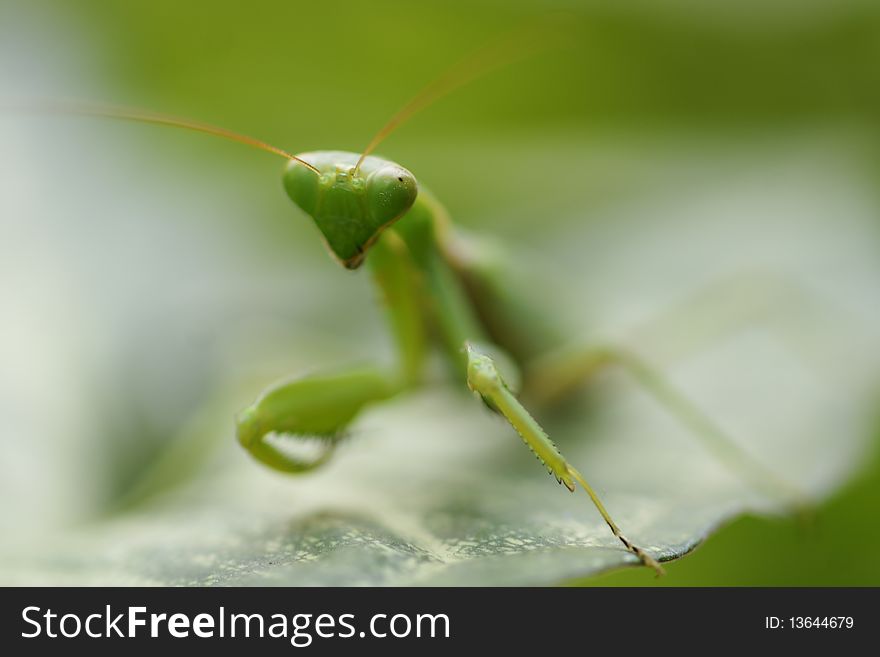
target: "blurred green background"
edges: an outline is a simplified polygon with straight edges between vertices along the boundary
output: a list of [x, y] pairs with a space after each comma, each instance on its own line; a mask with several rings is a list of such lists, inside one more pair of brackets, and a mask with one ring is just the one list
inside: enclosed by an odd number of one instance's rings
[[[561, 230], [574, 209], [583, 219], [625, 200], [635, 189], [668, 185], [677, 191], [699, 183], [699, 174], [657, 171], [665, 162], [654, 153], [685, 146], [688, 152], [732, 152], [745, 142], [772, 152], [776, 144], [808, 137], [842, 144], [877, 193], [880, 173], [880, 4], [869, 0], [700, 3], [693, 0], [639, 0], [628, 3], [467, 0], [404, 2], [236, 2], [186, 3], [158, 0], [111, 3], [95, 0], [17, 3], [0, 0], [0, 19], [5, 25], [3, 74], [16, 80], [15, 90], [29, 95], [83, 97], [187, 116], [249, 134], [294, 152], [318, 149], [360, 150], [383, 122], [433, 76], [491, 38], [549, 11], [566, 12], [572, 42], [487, 76], [437, 103], [388, 139], [379, 150], [408, 167], [448, 205], [459, 222], [523, 244], [534, 231]], [[641, 570], [614, 573], [578, 583], [605, 585], [880, 585], [880, 525], [880, 460], [867, 460], [859, 475], [819, 511], [814, 527], [800, 527], [794, 520], [742, 518], [723, 528], [695, 553], [669, 566], [669, 576], [658, 583]], [[336, 276], [332, 265], [292, 216], [275, 178], [278, 166], [259, 153], [140, 128], [139, 139], [197, 177], [233, 171], [237, 189], [217, 190], [254, 209], [245, 219], [250, 248], [272, 260], [299, 259], [321, 275]], [[167, 428], [144, 422], [118, 455], [95, 506], [111, 506], [145, 459], [160, 448]], [[33, 36], [77, 57], [35, 57], [25, 44]], [[169, 425], [178, 426], [205, 392], [194, 392], [189, 407], [165, 415]], [[224, 218], [198, 217], [189, 219], [204, 230], [225, 231]], [[203, 379], [191, 388], [204, 391]]]

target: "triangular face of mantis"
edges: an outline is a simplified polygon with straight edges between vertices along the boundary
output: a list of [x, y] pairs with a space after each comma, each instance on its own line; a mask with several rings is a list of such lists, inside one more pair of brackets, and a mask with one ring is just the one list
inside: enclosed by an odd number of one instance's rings
[[360, 154], [337, 151], [320, 151], [300, 154], [301, 159], [308, 162], [320, 171], [320, 176], [294, 159], [289, 164], [284, 175], [284, 187], [291, 199], [314, 220], [331, 252], [346, 268], [355, 269], [362, 264], [368, 250], [380, 236], [383, 230], [400, 218], [412, 207], [418, 192], [416, 180], [409, 171], [392, 162], [376, 157], [366, 157], [357, 170]]

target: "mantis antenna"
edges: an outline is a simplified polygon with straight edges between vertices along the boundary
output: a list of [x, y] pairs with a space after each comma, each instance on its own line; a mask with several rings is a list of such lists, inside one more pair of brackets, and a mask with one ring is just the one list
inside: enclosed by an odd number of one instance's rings
[[367, 156], [398, 127], [417, 113], [453, 91], [499, 68], [530, 56], [560, 41], [560, 27], [553, 22], [519, 29], [505, 35], [475, 51], [449, 68], [427, 85], [398, 111], [387, 122], [374, 136], [362, 153], [355, 167], [355, 174]]
[[247, 145], [300, 163], [320, 176], [319, 171], [312, 165], [298, 157], [260, 140], [222, 128], [203, 123], [138, 109], [73, 101], [49, 101], [25, 108], [31, 111], [40, 111], [50, 113], [75, 114], [132, 121], [150, 124], [169, 126], [203, 133]]

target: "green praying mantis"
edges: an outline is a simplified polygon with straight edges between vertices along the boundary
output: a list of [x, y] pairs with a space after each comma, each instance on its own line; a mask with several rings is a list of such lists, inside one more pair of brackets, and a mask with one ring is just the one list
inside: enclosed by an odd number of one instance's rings
[[[643, 564], [662, 574], [658, 560], [625, 536], [585, 477], [567, 460], [536, 419], [583, 386], [591, 377], [610, 367], [621, 367], [724, 463], [755, 486], [800, 503], [797, 491], [745, 452], [710, 419], [655, 370], [629, 351], [608, 344], [547, 351], [544, 331], [533, 332], [527, 303], [516, 295], [476, 243], [456, 229], [445, 207], [405, 167], [373, 154], [382, 141], [410, 117], [458, 87], [502, 64], [509, 57], [504, 51], [467, 58], [425, 88], [388, 121], [361, 152], [317, 151], [293, 154], [259, 140], [213, 126], [144, 111], [89, 105], [58, 105], [59, 111], [138, 121], [198, 131], [255, 147], [284, 158], [283, 187], [294, 204], [312, 219], [331, 256], [348, 270], [368, 269], [378, 289], [396, 351], [396, 366], [366, 368], [300, 377], [272, 386], [235, 417], [237, 440], [253, 458], [272, 469], [291, 474], [305, 473], [326, 463], [363, 409], [423, 385], [428, 355], [439, 349], [449, 366], [451, 379], [508, 422], [551, 475], [570, 492], [582, 487], [615, 537]], [[317, 438], [320, 452], [311, 458], [296, 455], [278, 441]]]

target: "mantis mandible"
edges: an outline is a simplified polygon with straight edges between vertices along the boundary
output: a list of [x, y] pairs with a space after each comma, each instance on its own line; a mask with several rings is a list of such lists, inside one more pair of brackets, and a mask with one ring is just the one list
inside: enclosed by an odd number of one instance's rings
[[[296, 378], [271, 387], [235, 417], [238, 442], [254, 459], [276, 470], [292, 474], [308, 472], [327, 462], [347, 430], [364, 408], [418, 387], [422, 382], [427, 356], [434, 347], [442, 352], [460, 386], [469, 388], [491, 411], [503, 417], [555, 479], [569, 491], [584, 490], [615, 537], [645, 566], [664, 572], [656, 559], [625, 536], [586, 479], [564, 456], [533, 416], [579, 388], [592, 376], [611, 365], [624, 369], [716, 456], [751, 484], [796, 500], [797, 492], [737, 446], [716, 424], [654, 370], [634, 355], [616, 347], [600, 346], [542, 354], [540, 343], [513, 320], [527, 307], [490, 272], [480, 254], [454, 226], [444, 206], [405, 167], [373, 154], [377, 146], [398, 126], [442, 96], [510, 60], [506, 46], [467, 58], [422, 90], [379, 131], [362, 152], [316, 151], [295, 155], [261, 141], [217, 127], [144, 111], [83, 104], [59, 104], [45, 109], [138, 121], [193, 130], [250, 145], [286, 159], [282, 184], [291, 201], [313, 220], [331, 256], [348, 270], [368, 268], [378, 288], [396, 350], [396, 367], [361, 369]], [[305, 459], [280, 448], [270, 436], [318, 438], [322, 449], [317, 457]], [[523, 380], [519, 391], [513, 382]]]

